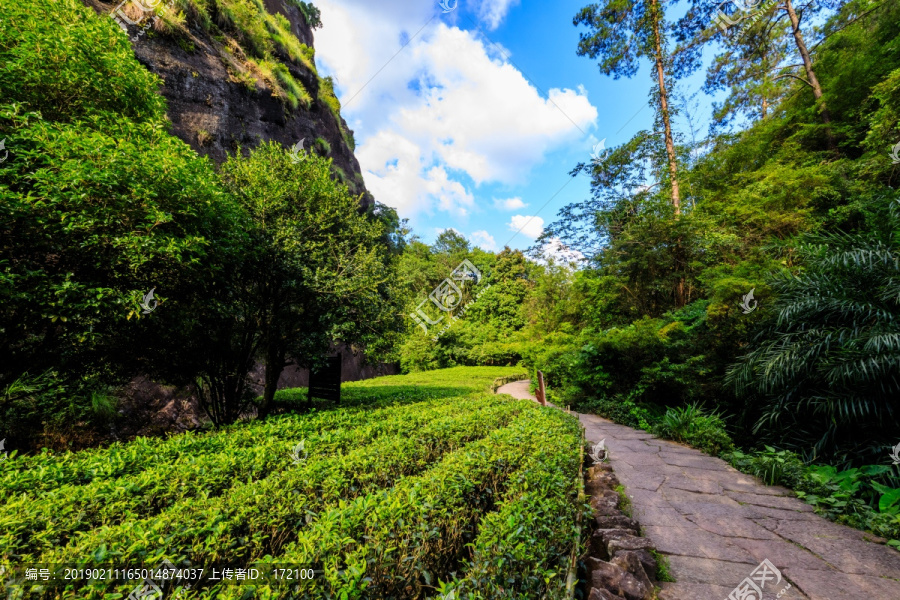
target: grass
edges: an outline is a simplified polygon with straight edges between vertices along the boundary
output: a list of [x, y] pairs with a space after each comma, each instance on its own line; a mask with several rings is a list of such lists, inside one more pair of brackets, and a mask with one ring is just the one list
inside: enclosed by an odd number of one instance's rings
[[329, 156], [332, 151], [330, 144], [325, 139], [321, 137], [316, 137], [315, 144], [321, 155], [325, 156]]
[[613, 490], [619, 494], [619, 501], [617, 507], [620, 510], [628, 517], [632, 517], [633, 513], [631, 501], [623, 485], [619, 484]]
[[328, 106], [341, 130], [342, 136], [345, 142], [351, 151], [355, 151], [355, 136], [344, 125], [340, 115], [341, 109], [340, 102], [335, 93], [334, 88], [334, 80], [330, 77], [319, 78], [319, 99]]
[[650, 549], [649, 551], [657, 563], [657, 569], [656, 578], [658, 582], [674, 582], [677, 580], [670, 574], [670, 567], [668, 557], [654, 549]]
[[[217, 0], [214, 4], [208, 0], [177, 0], [174, 8], [159, 9], [158, 31], [179, 40], [180, 45], [189, 38], [188, 22], [210, 33], [213, 38], [232, 50], [231, 54], [249, 70], [258, 72], [284, 104], [294, 110], [302, 107], [307, 109], [312, 105], [313, 99], [302, 83], [291, 74], [287, 63], [293, 63], [317, 75], [314, 59], [314, 49], [302, 43], [291, 31], [291, 24], [282, 14], [270, 14], [261, 0]], [[238, 74], [237, 78], [252, 88], [249, 75]], [[236, 45], [240, 52], [234, 52]]]

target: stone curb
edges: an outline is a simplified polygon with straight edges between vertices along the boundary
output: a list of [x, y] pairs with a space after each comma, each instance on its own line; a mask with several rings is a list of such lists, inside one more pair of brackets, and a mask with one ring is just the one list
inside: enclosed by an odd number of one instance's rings
[[588, 600], [650, 600], [654, 597], [656, 582], [657, 563], [650, 551], [655, 549], [649, 539], [640, 536], [640, 525], [619, 508], [621, 499], [615, 488], [620, 484], [609, 463], [600, 463], [588, 468], [585, 473], [585, 492], [588, 496], [593, 515], [593, 530], [589, 539], [588, 552], [584, 562], [588, 576], [586, 587]]

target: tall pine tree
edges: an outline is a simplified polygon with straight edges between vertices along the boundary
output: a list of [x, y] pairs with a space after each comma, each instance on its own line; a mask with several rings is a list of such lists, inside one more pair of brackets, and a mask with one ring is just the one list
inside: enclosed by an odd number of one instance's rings
[[657, 88], [658, 110], [663, 129], [668, 166], [672, 201], [676, 215], [680, 214], [681, 202], [676, 151], [671, 122], [670, 93], [667, 78], [670, 60], [667, 53], [665, 12], [659, 0], [604, 0], [604, 3], [587, 5], [574, 17], [574, 25], [586, 25], [590, 31], [581, 33], [577, 55], [598, 59], [601, 72], [616, 78], [633, 76], [639, 68], [639, 59], [645, 58], [652, 62]]

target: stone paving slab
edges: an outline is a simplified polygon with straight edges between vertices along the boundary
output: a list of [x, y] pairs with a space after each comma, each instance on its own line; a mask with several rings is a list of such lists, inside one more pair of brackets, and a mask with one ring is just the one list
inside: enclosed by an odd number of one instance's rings
[[665, 505], [650, 505], [642, 504], [633, 506], [633, 516], [643, 526], [675, 527], [690, 528], [691, 526], [687, 519], [680, 513], [672, 507]]
[[701, 513], [688, 516], [687, 519], [705, 531], [724, 537], [760, 540], [775, 540], [780, 539], [777, 535], [748, 518], [741, 516], [728, 517], [712, 516], [706, 515]]
[[659, 600], [721, 600], [726, 599], [732, 588], [709, 583], [679, 583], [664, 583], [658, 596]]
[[789, 567], [784, 570], [784, 575], [793, 582], [795, 586], [805, 591], [810, 599], [824, 598], [833, 599], [855, 598], [860, 599], [895, 600], [900, 599], [900, 582], [882, 577], [871, 577], [856, 575], [848, 575], [834, 570], [826, 571], [808, 571]]
[[661, 553], [668, 555], [671, 572], [678, 581], [663, 584], [658, 600], [724, 600], [766, 558], [781, 572], [783, 580], [776, 588], [772, 582], [763, 591], [763, 600], [812, 600], [900, 600], [900, 554], [891, 548], [868, 540], [862, 532], [829, 521], [815, 514], [812, 507], [795, 497], [791, 491], [777, 486], [768, 487], [715, 457], [591, 415], [579, 415], [589, 441], [595, 443], [605, 438], [610, 461], [632, 504], [634, 517], [641, 523], [643, 531]]

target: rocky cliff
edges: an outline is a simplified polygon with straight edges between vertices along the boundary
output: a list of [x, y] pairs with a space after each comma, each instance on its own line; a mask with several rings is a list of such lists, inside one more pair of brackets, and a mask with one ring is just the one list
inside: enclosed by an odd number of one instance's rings
[[131, 37], [137, 59], [162, 80], [161, 94], [166, 98], [173, 132], [200, 154], [208, 156], [218, 164], [240, 148], [245, 151], [271, 139], [289, 148], [302, 141], [304, 150], [332, 157], [336, 177], [343, 180], [366, 208], [374, 202], [363, 183], [360, 167], [353, 153], [353, 133], [340, 115], [340, 106], [329, 79], [320, 77], [315, 66], [313, 27], [318, 16], [308, 17], [309, 4], [291, 0], [136, 0], [118, 1], [82, 0], [99, 13], [115, 17]]

